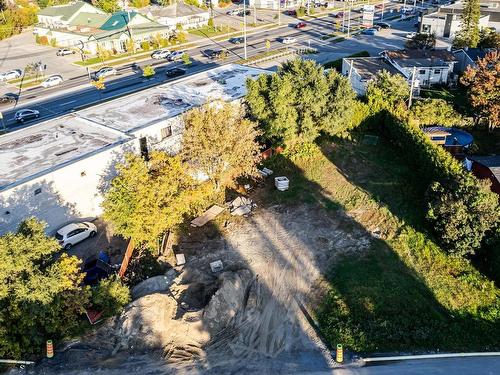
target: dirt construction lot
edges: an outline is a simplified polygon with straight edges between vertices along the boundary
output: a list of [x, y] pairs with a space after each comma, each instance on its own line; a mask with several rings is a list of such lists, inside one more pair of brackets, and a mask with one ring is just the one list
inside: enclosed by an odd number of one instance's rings
[[[370, 246], [371, 237], [352, 224], [352, 220], [342, 212], [332, 215], [314, 204], [302, 204], [294, 206], [275, 206], [255, 209], [249, 218], [235, 217], [225, 214], [201, 228], [192, 228], [177, 241], [176, 252], [185, 254], [187, 262], [184, 267], [169, 270], [163, 279], [169, 290], [143, 296], [133, 301], [120, 316], [109, 320], [96, 331], [77, 341], [58, 346], [59, 351], [53, 360], [40, 364], [34, 371], [38, 374], [120, 374], [125, 372], [146, 374], [171, 373], [278, 373], [328, 371], [335, 366], [329, 353], [305, 318], [298, 303], [306, 305], [322, 278], [322, 274], [340, 253], [356, 254]], [[224, 271], [212, 273], [209, 263], [217, 260], [223, 261]]]

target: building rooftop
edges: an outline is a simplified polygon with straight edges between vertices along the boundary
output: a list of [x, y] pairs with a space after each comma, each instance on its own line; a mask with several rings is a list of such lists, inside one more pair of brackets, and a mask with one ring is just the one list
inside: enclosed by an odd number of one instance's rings
[[169, 6], [151, 6], [145, 7], [140, 9], [140, 12], [148, 16], [152, 16], [154, 18], [160, 18], [164, 17], [173, 18], [191, 16], [195, 16], [208, 13], [208, 9], [204, 9], [191, 5], [186, 4], [181, 1], [179, 1]]
[[448, 66], [449, 62], [457, 61], [456, 57], [450, 52], [444, 49], [428, 50], [418, 50], [407, 49], [403, 50], [386, 51], [384, 52], [387, 57], [402, 67], [431, 67]]
[[498, 181], [500, 182], [500, 155], [493, 155], [489, 156], [468, 156], [468, 158], [485, 166], [489, 168]]
[[0, 136], [0, 191], [9, 185], [47, 170], [56, 165], [60, 165], [96, 151], [127, 138], [125, 135], [102, 126], [90, 122], [73, 115], [67, 115], [49, 121]]
[[135, 93], [125, 97], [79, 111], [79, 115], [90, 120], [126, 133], [178, 115], [193, 107], [201, 105], [212, 99], [233, 100], [243, 96], [246, 92], [245, 85], [246, 78], [257, 76], [265, 71], [249, 67], [230, 64], [207, 71], [169, 83]]
[[369, 80], [373, 78], [376, 74], [384, 70], [392, 74], [400, 74], [400, 72], [390, 64], [382, 57], [359, 57], [357, 58], [347, 58], [345, 59], [353, 63], [353, 67], [363, 80]]
[[133, 138], [133, 131], [178, 115], [195, 106], [199, 106], [213, 99], [232, 100], [242, 97], [246, 93], [245, 78], [254, 77], [267, 71], [239, 65], [229, 64], [166, 84], [141, 91], [98, 105], [0, 136], [0, 191], [55, 169]]
[[[50, 6], [40, 10], [38, 13], [39, 15], [48, 16], [60, 16], [62, 20], [68, 21], [76, 12], [78, 12], [84, 5], [85, 7], [86, 3], [82, 1], [75, 2], [63, 5]], [[105, 13], [103, 12], [99, 10], [99, 12]]]

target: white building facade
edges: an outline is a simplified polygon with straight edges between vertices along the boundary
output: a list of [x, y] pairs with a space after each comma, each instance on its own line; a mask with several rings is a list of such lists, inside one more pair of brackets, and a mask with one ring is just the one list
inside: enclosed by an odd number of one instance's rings
[[136, 93], [0, 136], [0, 234], [15, 230], [23, 219], [34, 216], [48, 223], [47, 233], [51, 233], [71, 221], [93, 219], [102, 213], [103, 194], [116, 174], [114, 166], [122, 160], [126, 152], [143, 153], [155, 149], [163, 150], [173, 154], [180, 150], [183, 128], [182, 116], [185, 111], [215, 99], [230, 101], [239, 100], [245, 93], [245, 79], [267, 72], [262, 70], [235, 65], [227, 65]]

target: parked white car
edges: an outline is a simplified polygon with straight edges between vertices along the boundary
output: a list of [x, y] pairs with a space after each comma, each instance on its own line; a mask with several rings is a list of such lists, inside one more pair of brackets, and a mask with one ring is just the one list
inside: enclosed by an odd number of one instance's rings
[[62, 56], [71, 55], [76, 53], [76, 51], [68, 48], [60, 48], [56, 53], [57, 56]]
[[102, 68], [95, 73], [95, 77], [98, 79], [102, 77], [103, 78], [113, 75], [115, 75], [117, 74], [117, 70], [115, 68], [109, 67], [105, 67], [103, 68]]
[[58, 75], [55, 75], [48, 77], [46, 80], [41, 83], [41, 86], [45, 88], [54, 86], [58, 85], [63, 82], [63, 80], [62, 76]]
[[168, 60], [171, 61], [177, 61], [181, 60], [183, 55], [184, 55], [185, 51], [179, 50], [181, 51], [175, 51], [171, 53], [168, 57]]
[[22, 71], [17, 69], [15, 70], [10, 71], [0, 74], [0, 80], [2, 81], [6, 81], [19, 78], [22, 74]]
[[55, 236], [59, 243], [61, 247], [67, 250], [78, 243], [90, 237], [94, 237], [97, 233], [97, 228], [93, 223], [87, 222], [83, 222], [79, 223], [72, 223], [65, 226], [61, 228], [56, 232]]
[[407, 33], [405, 37], [408, 39], [413, 39], [417, 33], [415, 32], [409, 32], [411, 33]]
[[151, 58], [156, 59], [164, 59], [168, 58], [168, 57], [171, 53], [171, 51], [167, 50], [158, 50], [154, 52], [153, 52], [151, 56]]
[[282, 39], [282, 43], [285, 44], [291, 44], [296, 43], [297, 40], [295, 38], [291, 37], [285, 37], [283, 38]]

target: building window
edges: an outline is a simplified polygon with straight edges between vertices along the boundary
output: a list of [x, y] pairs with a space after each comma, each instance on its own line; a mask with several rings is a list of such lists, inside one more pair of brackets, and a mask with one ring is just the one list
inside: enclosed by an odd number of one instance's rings
[[161, 129], [161, 140], [165, 140], [163, 139], [170, 137], [172, 134], [172, 128], [171, 126], [167, 126], [167, 127]]
[[434, 74], [441, 74], [441, 70], [439, 69], [435, 69], [434, 72]]
[[35, 188], [34, 195], [37, 195], [41, 193], [42, 192], [42, 188], [37, 188], [36, 190]]
[[422, 75], [426, 74], [426, 71], [424, 70], [419, 70], [419, 74]]

